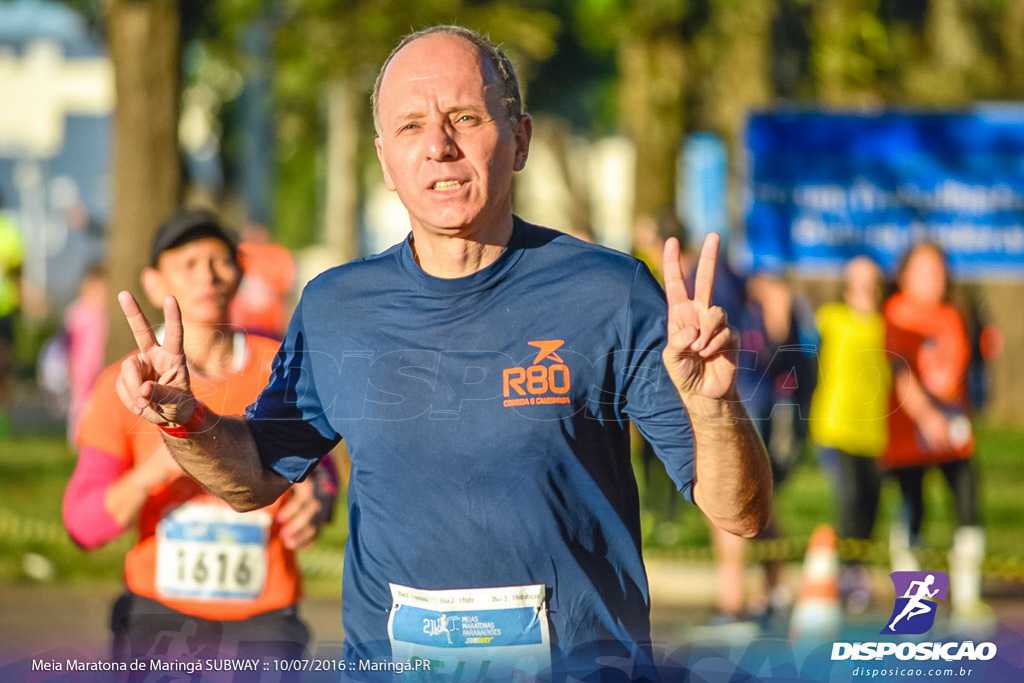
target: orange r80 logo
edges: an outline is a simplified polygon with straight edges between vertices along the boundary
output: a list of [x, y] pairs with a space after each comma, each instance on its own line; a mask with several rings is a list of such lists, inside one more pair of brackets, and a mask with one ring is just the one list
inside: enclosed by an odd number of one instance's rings
[[[571, 385], [569, 368], [556, 351], [564, 344], [563, 340], [528, 341], [531, 346], [538, 348], [538, 353], [529, 367], [516, 367], [506, 368], [503, 372], [503, 394], [506, 399], [518, 397], [541, 396], [550, 394], [565, 395], [570, 391]], [[552, 361], [552, 364], [541, 364], [544, 360]]]

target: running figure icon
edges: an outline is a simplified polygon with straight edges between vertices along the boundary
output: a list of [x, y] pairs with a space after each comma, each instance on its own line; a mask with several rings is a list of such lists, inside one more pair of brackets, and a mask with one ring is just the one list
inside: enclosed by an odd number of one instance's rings
[[[438, 619], [424, 619], [424, 633], [431, 637], [436, 636], [445, 635], [449, 645], [453, 644], [451, 633], [453, 629], [449, 628], [450, 621], [447, 614], [441, 613]], [[456, 617], [451, 621], [456, 621], [460, 618]], [[457, 629], [453, 622], [452, 627]]]
[[916, 616], [931, 613], [934, 609], [934, 603], [926, 602], [925, 598], [934, 598], [940, 589], [928, 590], [935, 582], [935, 574], [928, 574], [924, 580], [911, 582], [904, 596], [909, 599], [901, 612], [889, 625], [890, 630], [895, 631], [895, 626], [900, 620], [905, 618], [908, 620]]

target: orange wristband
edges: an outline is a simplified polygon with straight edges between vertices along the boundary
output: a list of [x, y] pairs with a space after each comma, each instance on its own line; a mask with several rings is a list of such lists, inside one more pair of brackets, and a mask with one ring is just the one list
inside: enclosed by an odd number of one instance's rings
[[171, 436], [178, 438], [186, 438], [201, 428], [205, 419], [206, 415], [205, 407], [200, 401], [196, 400], [193, 412], [187, 422], [174, 427], [170, 427], [166, 425], [158, 425], [163, 432]]

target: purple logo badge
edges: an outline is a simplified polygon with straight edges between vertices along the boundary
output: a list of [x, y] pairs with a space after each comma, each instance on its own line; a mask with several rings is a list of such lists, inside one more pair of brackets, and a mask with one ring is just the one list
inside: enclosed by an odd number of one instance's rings
[[926, 633], [934, 624], [937, 602], [946, 598], [949, 586], [949, 578], [946, 573], [939, 571], [899, 571], [889, 574], [895, 589], [896, 598], [892, 613], [886, 626], [880, 633], [887, 634], [917, 635]]

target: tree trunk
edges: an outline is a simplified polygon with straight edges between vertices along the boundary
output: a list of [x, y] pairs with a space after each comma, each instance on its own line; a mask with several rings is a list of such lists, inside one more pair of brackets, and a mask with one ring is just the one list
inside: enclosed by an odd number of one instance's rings
[[1006, 56], [1006, 60], [1008, 93], [1024, 93], [1024, 0], [1012, 0], [1006, 3], [1001, 24], [1002, 29], [1000, 34], [1003, 52]]
[[859, 12], [857, 3], [846, 0], [824, 0], [814, 5], [813, 23], [812, 64], [817, 92], [821, 103], [828, 107], [842, 107], [855, 104], [855, 99], [849, 79], [849, 61], [856, 48], [856, 17]]
[[338, 79], [329, 83], [326, 89], [328, 126], [327, 137], [326, 203], [324, 221], [324, 241], [340, 264], [349, 261], [359, 256], [358, 221], [359, 194], [358, 175], [358, 143], [362, 128], [363, 99], [349, 79]]
[[634, 216], [647, 215], [655, 216], [673, 207], [676, 187], [676, 162], [684, 130], [686, 81], [685, 50], [681, 37], [677, 35], [651, 36], [633, 35], [622, 42], [618, 56], [621, 88], [619, 107], [627, 134], [635, 145], [637, 159]]
[[749, 113], [770, 106], [774, 95], [771, 70], [772, 58], [772, 24], [775, 8], [773, 3], [749, 2], [742, 0], [722, 0], [712, 5], [712, 24], [708, 33], [709, 40], [701, 40], [699, 45], [701, 72], [705, 74], [703, 120], [699, 122], [700, 128], [717, 132], [724, 138], [729, 151], [729, 204], [728, 211], [730, 228], [742, 224], [740, 188], [744, 177], [740, 164], [743, 158], [743, 135]]
[[[180, 22], [176, 0], [110, 0], [107, 19], [109, 48], [115, 74], [116, 97], [112, 182], [112, 212], [109, 230], [108, 255], [113, 294], [122, 289], [130, 289], [145, 307], [148, 315], [156, 312], [144, 301], [139, 284], [140, 271], [148, 264], [149, 246], [159, 224], [177, 208], [181, 189], [181, 170], [177, 132], [180, 103]], [[113, 302], [107, 352], [108, 361], [116, 360], [136, 346], [118, 305]], [[149, 319], [155, 324], [162, 322], [162, 314]]]

